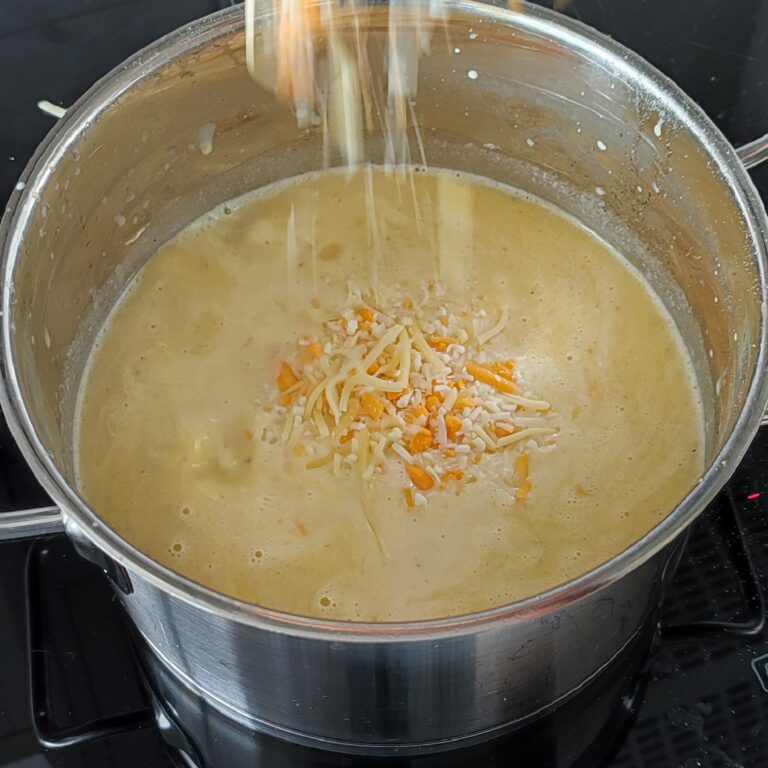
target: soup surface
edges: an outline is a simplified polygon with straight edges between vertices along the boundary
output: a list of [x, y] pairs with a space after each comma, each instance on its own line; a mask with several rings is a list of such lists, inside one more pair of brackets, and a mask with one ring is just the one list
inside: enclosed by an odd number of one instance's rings
[[435, 171], [388, 172], [365, 166], [353, 172], [328, 172], [300, 177], [226, 204], [183, 231], [150, 259], [112, 315], [91, 356], [79, 402], [79, 480], [86, 499], [121, 535], [159, 562], [219, 592], [290, 613], [367, 621], [398, 621], [441, 617], [484, 609], [539, 593], [603, 563], [650, 530], [680, 499], [702, 470], [702, 410], [686, 353], [668, 314], [633, 268], [588, 232], [550, 207], [474, 177]]

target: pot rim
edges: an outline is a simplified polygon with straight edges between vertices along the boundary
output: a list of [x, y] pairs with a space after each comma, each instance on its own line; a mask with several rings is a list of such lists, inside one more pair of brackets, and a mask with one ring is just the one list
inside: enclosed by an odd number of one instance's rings
[[[588, 26], [546, 9], [528, 5], [523, 13], [468, 0], [444, 0], [448, 12], [525, 30], [573, 47], [610, 72], [619, 72], [655, 98], [661, 107], [686, 126], [708, 152], [730, 188], [746, 220], [747, 233], [754, 246], [760, 284], [761, 322], [758, 354], [746, 402], [721, 450], [680, 503], [647, 534], [606, 562], [579, 577], [534, 596], [488, 610], [447, 618], [394, 623], [366, 623], [303, 617], [254, 605], [212, 590], [157, 563], [124, 540], [97, 515], [58, 470], [36, 432], [20, 390], [13, 351], [13, 279], [22, 233], [34, 207], [37, 190], [46, 184], [51, 160], [64, 154], [80, 134], [85, 124], [94, 121], [104, 106], [185, 51], [211, 43], [238, 31], [244, 24], [242, 5], [214, 13], [164, 36], [101, 78], [76, 102], [43, 141], [19, 178], [25, 187], [13, 191], [0, 227], [2, 254], [2, 333], [3, 355], [0, 365], [0, 401], [10, 428], [24, 456], [44, 488], [61, 507], [68, 533], [82, 535], [135, 576], [186, 602], [242, 624], [314, 638], [353, 641], [393, 641], [433, 639], [472, 632], [501, 623], [534, 618], [575, 601], [622, 577], [665, 547], [691, 523], [721, 489], [745, 453], [759, 425], [768, 397], [766, 334], [768, 330], [768, 256], [765, 249], [768, 218], [759, 195], [731, 145], [703, 111], [680, 88], [635, 53]], [[271, 4], [262, 3], [260, 19], [270, 15]]]

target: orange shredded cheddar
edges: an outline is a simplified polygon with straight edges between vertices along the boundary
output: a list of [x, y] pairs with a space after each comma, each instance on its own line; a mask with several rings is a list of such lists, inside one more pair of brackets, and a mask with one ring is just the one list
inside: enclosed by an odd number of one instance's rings
[[440, 352], [444, 352], [450, 344], [454, 344], [458, 342], [455, 338], [447, 337], [436, 337], [427, 338], [427, 343], [433, 348]]
[[254, 434], [252, 430], [248, 429], [245, 430], [245, 435], [248, 440], [252, 440], [254, 438]]
[[441, 479], [443, 483], [445, 483], [451, 480], [461, 480], [464, 475], [463, 471], [459, 469], [451, 469], [453, 470], [448, 470], [442, 474]]
[[434, 481], [432, 477], [427, 471], [415, 464], [410, 464], [406, 466], [406, 470], [409, 477], [414, 486], [423, 491], [430, 490], [434, 485]]
[[364, 392], [361, 397], [361, 404], [363, 412], [373, 419], [377, 421], [380, 419], [384, 411], [384, 405], [378, 397], [369, 392]]
[[[299, 338], [293, 354], [278, 363], [274, 400], [263, 409], [274, 414], [278, 422], [264, 427], [263, 438], [272, 442], [279, 435], [291, 455], [302, 458], [308, 468], [330, 466], [336, 476], [349, 465], [367, 479], [379, 476], [388, 462], [405, 460], [404, 505], [416, 508], [426, 500], [420, 494], [434, 489], [459, 493], [464, 485], [477, 481], [474, 468], [487, 454], [510, 450], [513, 466], [509, 471], [518, 501], [531, 493], [527, 455], [521, 453], [512, 436], [518, 431], [517, 413], [524, 417], [519, 423], [538, 428], [531, 430], [537, 445], [556, 432], [545, 417], [549, 403], [526, 398], [502, 398], [516, 393], [515, 359], [483, 357], [483, 339], [492, 337], [496, 327], [477, 337], [478, 320], [487, 316], [483, 309], [451, 311], [441, 306], [424, 322], [423, 312], [409, 299], [388, 310], [368, 297], [357, 294], [357, 306], [346, 307], [339, 316], [325, 321], [315, 335]], [[335, 258], [342, 246], [328, 242], [322, 249], [322, 258]], [[590, 492], [577, 484], [572, 492], [579, 496]], [[438, 351], [439, 365], [432, 364], [436, 357], [424, 344]], [[256, 438], [250, 430], [244, 431], [248, 441]], [[278, 403], [292, 408], [273, 408]], [[360, 361], [365, 360], [366, 376]]]
[[530, 493], [532, 486], [530, 480], [525, 480], [520, 486], [516, 494], [516, 500], [522, 501], [526, 499]]
[[331, 260], [338, 256], [342, 249], [340, 244], [336, 242], [332, 242], [325, 245], [319, 252], [318, 257], [323, 260]]
[[418, 432], [413, 435], [409, 443], [408, 449], [412, 454], [422, 452], [429, 449], [431, 447], [433, 440], [432, 434], [430, 430], [426, 428], [421, 428]]
[[469, 360], [466, 365], [467, 372], [477, 380], [505, 393], [510, 394], [515, 394], [515, 387], [513, 382], [500, 376], [487, 367]]
[[415, 406], [407, 410], [403, 414], [403, 418], [407, 425], [415, 422], [419, 417], [423, 416], [425, 419], [429, 417], [429, 412], [423, 404], [418, 406]]
[[445, 417], [445, 422], [448, 433], [451, 438], [453, 438], [458, 430], [461, 428], [462, 422], [460, 418], [453, 414], [447, 414]]
[[298, 378], [292, 368], [287, 362], [283, 362], [280, 367], [276, 380], [279, 391], [283, 392], [298, 383]]
[[529, 478], [529, 458], [528, 454], [519, 454], [515, 460], [514, 471], [519, 484], [516, 496], [516, 500], [524, 500], [529, 494], [532, 487]]
[[497, 375], [503, 378], [511, 381], [513, 374], [513, 367], [510, 360], [506, 362], [495, 362], [490, 366], [490, 370]]

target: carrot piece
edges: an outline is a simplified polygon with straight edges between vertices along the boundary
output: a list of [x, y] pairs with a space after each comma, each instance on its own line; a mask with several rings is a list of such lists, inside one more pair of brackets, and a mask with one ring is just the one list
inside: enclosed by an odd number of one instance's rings
[[515, 389], [514, 383], [500, 376], [487, 367], [476, 363], [472, 361], [468, 361], [466, 365], [467, 372], [477, 380], [507, 394], [515, 394]]
[[424, 469], [414, 464], [410, 464], [406, 466], [406, 470], [413, 485], [420, 490], [430, 490], [434, 485], [434, 481], [431, 475]]
[[375, 318], [373, 311], [366, 307], [362, 307], [358, 309], [357, 308], [356, 313], [360, 318], [363, 321], [373, 322]]
[[405, 500], [406, 508], [412, 508], [415, 504], [413, 492], [411, 488], [407, 487], [403, 490]]
[[384, 411], [384, 405], [379, 398], [369, 392], [364, 392], [361, 397], [361, 405], [364, 413], [374, 420], [378, 421], [381, 417]]
[[422, 428], [411, 437], [408, 448], [411, 454], [422, 452], [429, 449], [432, 446], [433, 438], [430, 429]]
[[280, 367], [276, 380], [279, 391], [283, 392], [293, 386], [298, 382], [298, 378], [292, 368], [287, 362], [283, 362]]

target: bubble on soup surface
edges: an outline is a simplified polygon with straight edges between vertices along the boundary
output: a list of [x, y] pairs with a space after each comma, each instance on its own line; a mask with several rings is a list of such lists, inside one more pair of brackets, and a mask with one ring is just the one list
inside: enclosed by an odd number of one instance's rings
[[172, 557], [182, 557], [186, 554], [187, 550], [187, 546], [185, 542], [177, 540], [169, 545], [168, 550]]
[[257, 563], [261, 562], [264, 555], [264, 552], [260, 549], [256, 549], [251, 551], [250, 559], [251, 563]]

